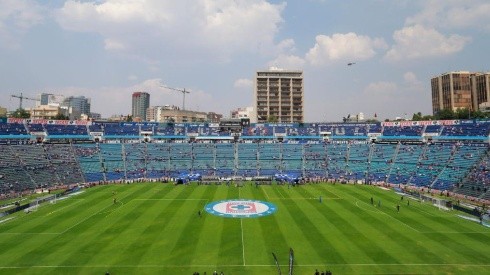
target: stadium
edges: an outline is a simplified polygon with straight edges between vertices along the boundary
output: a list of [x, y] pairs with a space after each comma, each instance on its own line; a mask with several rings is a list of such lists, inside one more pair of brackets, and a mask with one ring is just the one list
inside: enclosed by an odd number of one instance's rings
[[9, 119], [0, 122], [0, 195], [2, 199], [0, 219], [0, 273], [5, 274], [132, 274], [274, 274], [288, 271], [292, 274], [415, 273], [484, 274], [490, 269], [488, 207], [490, 203], [489, 143], [490, 121], [481, 120], [406, 121], [375, 123], [273, 123], [224, 125], [203, 123], [115, 123], [82, 121]]

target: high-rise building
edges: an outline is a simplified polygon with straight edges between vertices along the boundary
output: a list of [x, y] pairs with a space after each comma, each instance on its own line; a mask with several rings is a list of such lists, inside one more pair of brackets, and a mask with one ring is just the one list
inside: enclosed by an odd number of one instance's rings
[[472, 76], [471, 81], [472, 95], [474, 110], [478, 109], [481, 110], [482, 105], [484, 102], [487, 107], [490, 100], [490, 73], [476, 73]]
[[63, 103], [64, 99], [65, 99], [64, 96], [60, 95], [51, 94], [47, 93], [42, 93], [40, 96], [40, 105], [59, 106]]
[[134, 92], [132, 95], [132, 115], [133, 119], [138, 118], [142, 120], [146, 120], [146, 114], [147, 110], [150, 106], [150, 94], [145, 92]]
[[455, 111], [464, 108], [468, 108], [471, 110], [478, 110], [481, 104], [489, 101], [490, 97], [490, 73], [480, 73], [464, 71], [459, 71], [457, 72], [449, 72], [433, 78], [431, 80], [432, 104], [433, 110], [433, 114], [437, 114], [440, 110], [449, 109]]
[[258, 123], [270, 122], [293, 123], [302, 123], [304, 120], [304, 96], [303, 71], [285, 70], [274, 68], [268, 70], [256, 72], [254, 97], [256, 114]]
[[64, 99], [60, 106], [62, 110], [64, 110], [64, 114], [68, 116], [70, 120], [80, 119], [82, 114], [86, 115], [90, 115], [91, 102], [90, 98], [87, 98], [83, 96], [71, 96]]

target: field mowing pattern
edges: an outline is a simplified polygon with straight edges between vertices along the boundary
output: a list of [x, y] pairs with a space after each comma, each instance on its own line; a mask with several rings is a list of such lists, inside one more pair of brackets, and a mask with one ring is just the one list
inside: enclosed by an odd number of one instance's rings
[[[38, 211], [29, 214], [21, 213], [6, 217], [12, 219], [0, 223], [0, 274], [104, 274], [107, 270], [112, 274], [192, 274], [196, 271], [209, 274], [216, 270], [225, 274], [278, 274], [271, 252], [277, 255], [283, 274], [287, 273], [288, 253], [290, 247], [295, 250], [295, 274], [313, 274], [315, 269], [331, 271], [335, 274], [410, 273], [432, 274], [436, 273], [483, 274], [490, 270], [490, 228], [457, 217], [455, 212], [441, 211], [430, 205], [411, 200], [408, 207], [406, 196], [402, 202], [398, 194], [372, 186], [317, 184], [289, 188], [285, 186], [258, 186], [248, 184], [244, 187], [181, 185], [147, 183], [149, 184], [107, 185], [83, 190], [81, 194], [39, 207]], [[279, 210], [267, 217], [235, 219], [213, 216], [202, 210], [206, 204], [215, 201], [240, 198], [273, 202]], [[398, 203], [401, 207], [400, 212], [395, 211]], [[370, 205], [371, 196], [375, 203]], [[112, 203], [115, 196], [118, 203]], [[199, 218], [198, 211], [204, 214]]]

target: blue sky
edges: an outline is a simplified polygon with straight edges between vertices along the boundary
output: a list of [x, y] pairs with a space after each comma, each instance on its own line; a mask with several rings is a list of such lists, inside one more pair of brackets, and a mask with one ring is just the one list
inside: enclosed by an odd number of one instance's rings
[[[273, 67], [304, 70], [305, 86], [305, 118], [306, 122], [337, 121], [348, 114], [363, 112], [367, 118], [377, 114], [379, 119], [410, 116], [415, 112], [431, 114], [430, 78], [448, 71], [490, 71], [490, 0], [300, 0], [293, 1], [237, 0], [100, 0], [96, 1], [28, 0], [0, 0], [0, 106], [13, 110], [18, 107], [18, 100], [9, 96], [21, 92], [26, 96], [34, 97], [43, 92], [66, 95], [82, 95], [92, 98], [92, 112], [99, 112], [105, 117], [115, 114], [129, 114], [131, 110], [131, 93], [137, 91], [145, 91], [151, 94], [151, 105], [182, 105], [181, 93], [162, 88], [160, 84], [192, 91], [186, 98], [186, 109], [218, 112], [227, 116], [232, 108], [253, 106], [253, 79], [255, 71]], [[27, 100], [25, 106], [33, 106]]]

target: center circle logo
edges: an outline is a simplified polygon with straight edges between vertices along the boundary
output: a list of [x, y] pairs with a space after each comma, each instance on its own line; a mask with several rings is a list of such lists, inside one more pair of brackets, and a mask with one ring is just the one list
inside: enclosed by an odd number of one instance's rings
[[205, 210], [209, 213], [217, 216], [233, 218], [252, 218], [265, 216], [273, 214], [277, 209], [277, 208], [274, 204], [267, 202], [255, 200], [248, 200], [240, 199], [238, 200], [224, 200], [210, 203], [205, 206]]

